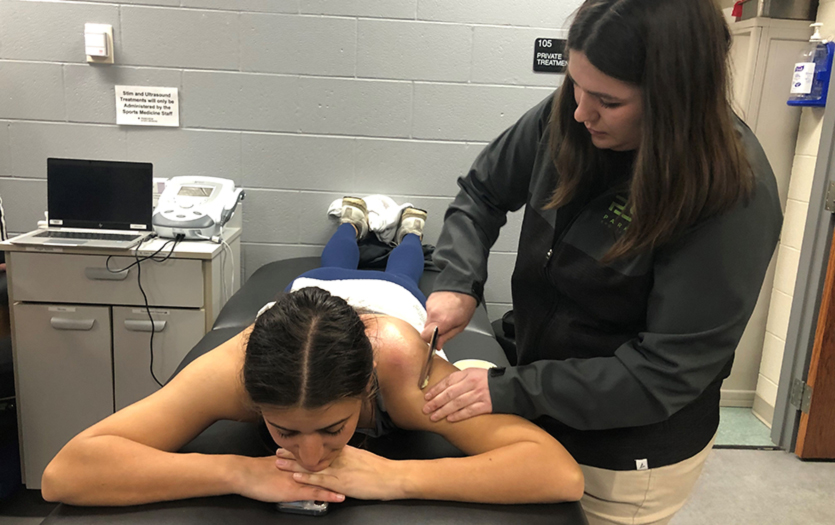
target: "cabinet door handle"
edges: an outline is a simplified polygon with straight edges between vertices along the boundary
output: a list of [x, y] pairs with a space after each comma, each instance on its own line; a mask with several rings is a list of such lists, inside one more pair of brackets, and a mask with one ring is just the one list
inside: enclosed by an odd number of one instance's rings
[[86, 277], [91, 280], [116, 280], [120, 281], [127, 278], [129, 271], [127, 270], [116, 272], [112, 272], [105, 268], [86, 267], [84, 272]]
[[92, 329], [95, 319], [72, 319], [56, 317], [52, 317], [49, 322], [53, 328], [57, 330], [71, 330], [88, 331]]
[[[130, 331], [141, 332], [151, 332], [152, 329], [150, 320], [129, 320], [125, 320], [125, 328]], [[153, 332], [160, 332], [164, 330], [167, 322], [168, 321], [154, 320]]]

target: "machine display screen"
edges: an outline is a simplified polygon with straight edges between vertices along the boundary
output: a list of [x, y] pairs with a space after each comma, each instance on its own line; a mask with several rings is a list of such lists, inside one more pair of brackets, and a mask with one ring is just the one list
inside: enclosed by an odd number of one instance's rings
[[178, 196], [206, 197], [210, 197], [214, 189], [213, 187], [199, 186], [182, 186], [178, 192]]

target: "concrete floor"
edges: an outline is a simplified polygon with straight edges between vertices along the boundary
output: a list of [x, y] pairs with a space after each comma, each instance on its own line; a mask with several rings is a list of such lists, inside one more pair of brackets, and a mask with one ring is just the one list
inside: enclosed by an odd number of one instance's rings
[[782, 451], [714, 449], [708, 459], [690, 501], [671, 521], [671, 525], [788, 525], [792, 524], [815, 525], [830, 525], [835, 523], [835, 462], [803, 462], [792, 454]]

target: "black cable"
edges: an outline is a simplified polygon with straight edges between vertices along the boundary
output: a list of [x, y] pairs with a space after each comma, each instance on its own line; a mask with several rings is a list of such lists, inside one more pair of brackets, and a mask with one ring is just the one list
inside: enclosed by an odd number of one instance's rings
[[[118, 273], [126, 271], [142, 262], [148, 260], [152, 260], [155, 262], [163, 262], [169, 259], [172, 255], [177, 245], [184, 239], [184, 235], [180, 234], [176, 236], [176, 238], [165, 242], [160, 248], [156, 250], [153, 254], [139, 258], [138, 253], [141, 245], [147, 241], [152, 239], [154, 237], [149, 237], [140, 242], [134, 250], [134, 255], [137, 260], [124, 268], [116, 269], [112, 269], [109, 265], [112, 255], [107, 257], [106, 262], [106, 269], [112, 273]], [[170, 242], [174, 243], [169, 252], [165, 257], [161, 258], [156, 257]]]
[[[151, 375], [155, 382], [161, 387], [163, 386], [156, 376], [153, 367], [154, 359], [153, 342], [155, 331], [155, 323], [151, 313], [148, 299], [141, 282], [141, 260], [138, 255], [138, 246], [137, 249], [134, 253], [136, 259], [137, 273], [137, 281], [139, 288], [144, 300], [146, 310], [151, 324], [150, 341], [150, 365], [149, 367]], [[174, 247], [176, 247], [176, 243], [175, 241]]]
[[139, 249], [143, 243], [152, 238], [150, 237], [143, 239], [134, 251], [135, 262], [122, 269], [114, 270], [109, 267], [109, 263], [112, 256], [108, 256], [106, 260], [106, 269], [112, 273], [118, 273], [126, 271], [135, 266], [137, 267], [137, 280], [138, 286], [143, 297], [146, 311], [151, 324], [150, 340], [149, 344], [150, 358], [150, 372], [153, 379], [161, 388], [163, 385], [156, 376], [153, 368], [154, 358], [153, 342], [155, 331], [155, 323], [150, 308], [148, 299], [141, 282], [141, 263], [147, 260], [151, 260], [155, 262], [163, 262], [169, 259], [172, 255], [177, 245], [186, 237], [179, 233], [172, 242], [174, 243], [169, 252], [164, 258], [155, 258], [172, 240], [166, 241], [159, 249], [149, 256], [139, 257]]

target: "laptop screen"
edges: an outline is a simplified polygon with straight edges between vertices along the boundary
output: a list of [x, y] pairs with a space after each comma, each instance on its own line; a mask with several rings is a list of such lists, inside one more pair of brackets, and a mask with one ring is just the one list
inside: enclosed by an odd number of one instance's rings
[[146, 231], [151, 229], [153, 174], [152, 163], [143, 163], [47, 158], [48, 225], [65, 227]]

